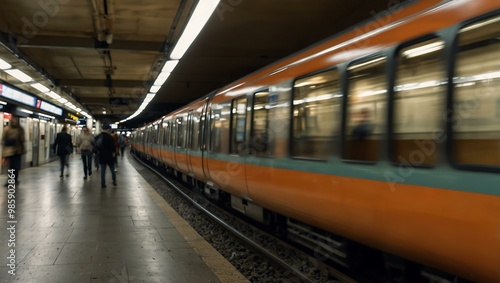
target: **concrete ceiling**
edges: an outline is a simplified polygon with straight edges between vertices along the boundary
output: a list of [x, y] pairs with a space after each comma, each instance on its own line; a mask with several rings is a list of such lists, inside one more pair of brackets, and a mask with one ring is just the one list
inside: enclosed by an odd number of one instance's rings
[[[68, 99], [80, 104], [98, 119], [106, 117], [114, 121], [126, 118], [137, 110], [188, 20], [198, 0], [1, 0], [0, 21], [1, 41], [7, 48], [0, 48], [0, 57], [40, 81], [43, 73], [54, 82], [54, 87], [63, 91]], [[386, 0], [360, 1], [312, 0], [222, 0], [207, 24], [150, 105], [141, 115], [126, 123], [131, 127], [147, 122], [260, 68], [367, 19], [376, 19], [375, 15], [402, 1]], [[60, 105], [32, 88], [1, 72], [1, 79]]]

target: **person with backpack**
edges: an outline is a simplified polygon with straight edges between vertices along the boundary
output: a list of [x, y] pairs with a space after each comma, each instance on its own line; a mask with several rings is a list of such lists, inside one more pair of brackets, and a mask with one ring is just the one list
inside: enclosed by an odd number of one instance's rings
[[115, 186], [117, 185], [116, 180], [115, 164], [116, 148], [114, 140], [110, 133], [110, 129], [111, 129], [109, 124], [103, 124], [101, 133], [95, 138], [95, 145], [98, 151], [99, 155], [99, 160], [101, 172], [101, 188], [106, 188], [106, 180], [105, 176], [106, 172], [106, 167], [109, 166], [111, 172], [113, 184]]

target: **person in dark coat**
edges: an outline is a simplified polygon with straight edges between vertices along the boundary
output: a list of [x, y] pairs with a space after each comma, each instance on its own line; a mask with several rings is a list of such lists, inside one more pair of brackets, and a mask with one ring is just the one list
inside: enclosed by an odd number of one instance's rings
[[114, 140], [110, 133], [110, 125], [106, 124], [102, 124], [102, 131], [95, 139], [99, 145], [98, 147], [99, 155], [99, 160], [101, 172], [101, 187], [106, 189], [106, 180], [105, 176], [106, 172], [106, 166], [107, 164], [110, 168], [113, 184], [115, 186], [117, 185], [116, 181], [115, 164], [114, 162], [116, 154], [116, 149]]
[[[64, 168], [69, 165], [68, 164], [68, 157], [73, 151], [73, 147], [71, 137], [67, 132], [68, 128], [64, 125], [61, 131], [61, 132], [57, 134], [53, 147], [53, 152], [57, 155], [59, 156], [60, 160], [61, 171], [60, 178], [63, 178], [64, 174]], [[66, 175], [68, 177], [69, 175], [69, 171]]]
[[[26, 154], [25, 141], [25, 133], [23, 128], [19, 124], [19, 117], [12, 117], [11, 121], [9, 126], [4, 129], [2, 138], [3, 148], [2, 154], [4, 158], [8, 159], [8, 169], [13, 171], [14, 178], [15, 182], [14, 184], [18, 183], [19, 170], [21, 169], [21, 155]], [[6, 186], [10, 185], [7, 181]]]

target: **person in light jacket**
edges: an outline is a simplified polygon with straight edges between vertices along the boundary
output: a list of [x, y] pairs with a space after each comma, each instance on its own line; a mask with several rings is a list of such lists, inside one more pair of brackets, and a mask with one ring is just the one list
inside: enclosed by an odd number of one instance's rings
[[90, 134], [89, 130], [85, 125], [82, 129], [82, 133], [77, 137], [76, 145], [80, 150], [83, 166], [84, 175], [83, 179], [87, 179], [87, 176], [90, 177], [92, 176], [92, 159], [94, 138], [92, 134]]

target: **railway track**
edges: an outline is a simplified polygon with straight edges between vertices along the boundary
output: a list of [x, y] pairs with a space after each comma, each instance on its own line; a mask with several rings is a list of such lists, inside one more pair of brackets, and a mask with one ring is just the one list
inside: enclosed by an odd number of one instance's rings
[[[151, 181], [155, 178], [146, 178], [152, 182], [155, 188], [191, 225], [252, 282], [322, 282], [344, 282], [348, 283], [357, 282], [349, 276], [338, 270], [325, 264], [320, 260], [308, 254], [246, 222], [204, 198], [194, 191], [189, 189], [186, 185], [170, 177], [165, 177], [166, 173], [132, 154], [135, 160], [165, 184], [166, 186], [158, 186], [155, 181]], [[214, 224], [207, 228], [207, 220], [200, 221], [200, 215]], [[187, 207], [195, 208], [197, 212], [186, 211]], [[174, 192], [165, 192], [167, 185]], [[171, 195], [177, 193], [177, 197]]]

